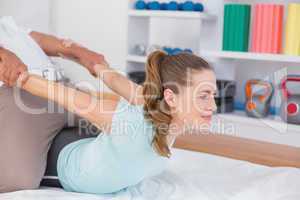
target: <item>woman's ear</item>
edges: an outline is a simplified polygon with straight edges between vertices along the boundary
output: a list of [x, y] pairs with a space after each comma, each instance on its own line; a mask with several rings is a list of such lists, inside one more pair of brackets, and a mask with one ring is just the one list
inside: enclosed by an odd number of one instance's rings
[[165, 89], [163, 93], [164, 93], [164, 99], [167, 104], [170, 108], [176, 108], [177, 104], [176, 98], [176, 94], [170, 89]]

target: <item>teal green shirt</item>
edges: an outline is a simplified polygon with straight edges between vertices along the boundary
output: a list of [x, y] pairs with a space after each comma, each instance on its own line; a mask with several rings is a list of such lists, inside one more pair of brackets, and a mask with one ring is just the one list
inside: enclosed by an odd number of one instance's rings
[[154, 134], [154, 130], [153, 125], [144, 118], [143, 105], [132, 105], [122, 97], [118, 104], [112, 119], [111, 133], [102, 133], [96, 138], [83, 139], [68, 145], [60, 152], [57, 166], [59, 179], [63, 187], [68, 191], [98, 194], [113, 193], [121, 190], [129, 186], [136, 185], [145, 178], [159, 174], [165, 169], [168, 158], [163, 157], [156, 153], [151, 144]]

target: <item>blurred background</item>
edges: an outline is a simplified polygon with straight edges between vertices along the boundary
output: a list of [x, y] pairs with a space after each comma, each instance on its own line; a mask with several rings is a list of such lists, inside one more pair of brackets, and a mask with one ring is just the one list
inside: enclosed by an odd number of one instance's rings
[[[159, 48], [166, 50], [179, 48], [190, 51], [206, 58], [211, 62], [215, 69], [219, 83], [219, 89], [226, 88], [226, 84], [233, 86], [228, 93], [219, 94], [219, 107], [225, 118], [244, 125], [236, 128], [241, 136], [252, 138], [259, 138], [267, 141], [297, 145], [300, 138], [300, 115], [296, 122], [289, 125], [279, 118], [282, 99], [280, 84], [282, 78], [288, 74], [295, 75], [300, 75], [300, 37], [295, 36], [299, 28], [290, 21], [299, 20], [295, 22], [300, 24], [300, 13], [299, 9], [293, 12], [289, 7], [290, 3], [298, 4], [294, 7], [299, 7], [300, 0], [194, 0], [193, 2], [203, 5], [195, 12], [190, 12], [189, 4], [184, 5], [187, 12], [175, 11], [187, 1], [177, 0], [175, 7], [164, 7], [165, 12], [154, 12], [158, 9], [162, 9], [162, 3], [169, 4], [170, 0], [161, 0], [149, 6], [152, 1], [122, 0], [28, 0], [24, 1], [16, 0], [0, 0], [0, 16], [13, 16], [19, 25], [28, 28], [38, 31], [54, 34], [60, 37], [70, 38], [95, 51], [104, 54], [111, 66], [128, 75], [133, 72], [142, 72], [132, 77], [139, 83], [142, 79], [147, 52]], [[268, 118], [263, 121], [253, 120], [260, 117], [250, 115], [246, 112], [247, 97], [245, 88], [247, 81], [257, 79], [271, 82], [274, 88], [274, 93], [268, 104]], [[102, 85], [99, 81], [91, 78], [85, 69], [71, 62], [58, 60], [64, 69], [66, 74], [73, 82], [84, 81], [91, 81], [99, 90]], [[258, 17], [263, 4], [272, 4], [274, 13], [266, 11], [260, 13], [267, 13]], [[260, 126], [265, 130], [270, 129], [276, 134], [257, 134], [253, 127]], [[294, 52], [286, 50], [287, 44], [299, 42], [299, 49]], [[293, 83], [291, 87], [299, 90], [299, 83]], [[268, 43], [271, 49], [263, 49], [263, 43]], [[227, 44], [232, 44], [241, 37], [236, 46], [233, 47]], [[267, 32], [263, 39], [259, 39], [261, 32]], [[265, 93], [261, 88], [256, 90], [261, 94]], [[287, 135], [277, 135], [283, 132]], [[274, 40], [267, 40], [274, 37]], [[234, 18], [233, 13], [237, 13]], [[268, 37], [269, 33], [273, 37]]]

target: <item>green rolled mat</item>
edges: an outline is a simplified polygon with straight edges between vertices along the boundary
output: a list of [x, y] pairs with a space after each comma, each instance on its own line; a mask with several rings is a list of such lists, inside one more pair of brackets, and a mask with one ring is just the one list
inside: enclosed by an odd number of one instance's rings
[[251, 7], [250, 5], [242, 4], [226, 4], [224, 8], [224, 17], [223, 40], [223, 50], [226, 51], [239, 51], [246, 52], [248, 51], [249, 37], [249, 31], [251, 12]]

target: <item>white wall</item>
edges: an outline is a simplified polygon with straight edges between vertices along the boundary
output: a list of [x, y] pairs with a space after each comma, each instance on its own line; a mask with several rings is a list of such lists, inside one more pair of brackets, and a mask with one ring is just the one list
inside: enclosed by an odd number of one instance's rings
[[49, 22], [50, 18], [49, 11], [49, 4], [50, 0], [25, 0], [27, 1], [21, 0], [1, 0], [0, 3], [0, 16], [13, 16], [17, 22], [19, 24], [25, 27], [32, 28], [32, 29], [44, 32], [48, 32], [49, 30]]
[[[85, 0], [51, 0], [51, 28], [53, 32], [60, 36], [70, 38], [95, 51], [103, 53], [112, 67], [119, 69], [124, 69], [125, 65], [127, 22], [127, 10], [128, 6], [127, 1], [113, 0], [106, 1], [92, 0], [87, 1]], [[84, 69], [70, 62], [63, 61], [62, 63], [68, 76], [77, 81], [88, 80], [94, 83], [95, 86], [99, 87], [99, 81], [90, 77]]]
[[[127, 49], [127, 16], [128, 0], [91, 0], [87, 1], [81, 0], [28, 0], [24, 1], [16, 0], [0, 0], [0, 16], [9, 15], [14, 16], [18, 23], [39, 31], [54, 33], [61, 36], [74, 39], [76, 41], [98, 52], [103, 53], [114, 68], [125, 70]], [[243, 88], [245, 80], [252, 78], [264, 78], [273, 74], [274, 71], [280, 69], [284, 66], [289, 67], [288, 72], [294, 73], [299, 71], [299, 66], [286, 64], [258, 62], [248, 62], [237, 60], [219, 63], [216, 65], [222, 73], [228, 71], [228, 75], [234, 76], [238, 83], [238, 94], [237, 99], [243, 102]], [[65, 61], [61, 61], [62, 66], [66, 69], [66, 73], [74, 82], [83, 80], [91, 81], [95, 86], [100, 87], [99, 82], [91, 77], [83, 68], [73, 63]], [[216, 32], [207, 33], [202, 40], [202, 46], [217, 48], [221, 46], [220, 38], [216, 38], [216, 35], [222, 36], [219, 28]], [[205, 0], [205, 3], [212, 8], [220, 9], [224, 5], [215, 3], [224, 1], [222, 0]], [[173, 35], [169, 42], [184, 36], [194, 37], [196, 33], [184, 33], [184, 35], [179, 32]], [[152, 31], [157, 32], [157, 38], [152, 38], [154, 42], [159, 42], [165, 35], [159, 34], [160, 27]], [[287, 139], [287, 143], [293, 143], [293, 136], [286, 135]], [[219, 16], [218, 27], [222, 22], [222, 12], [218, 12]], [[236, 67], [237, 77], [228, 68], [232, 69], [232, 67]], [[199, 31], [195, 27], [192, 31]], [[261, 140], [261, 136], [254, 136]], [[214, 39], [209, 38], [213, 35]]]

